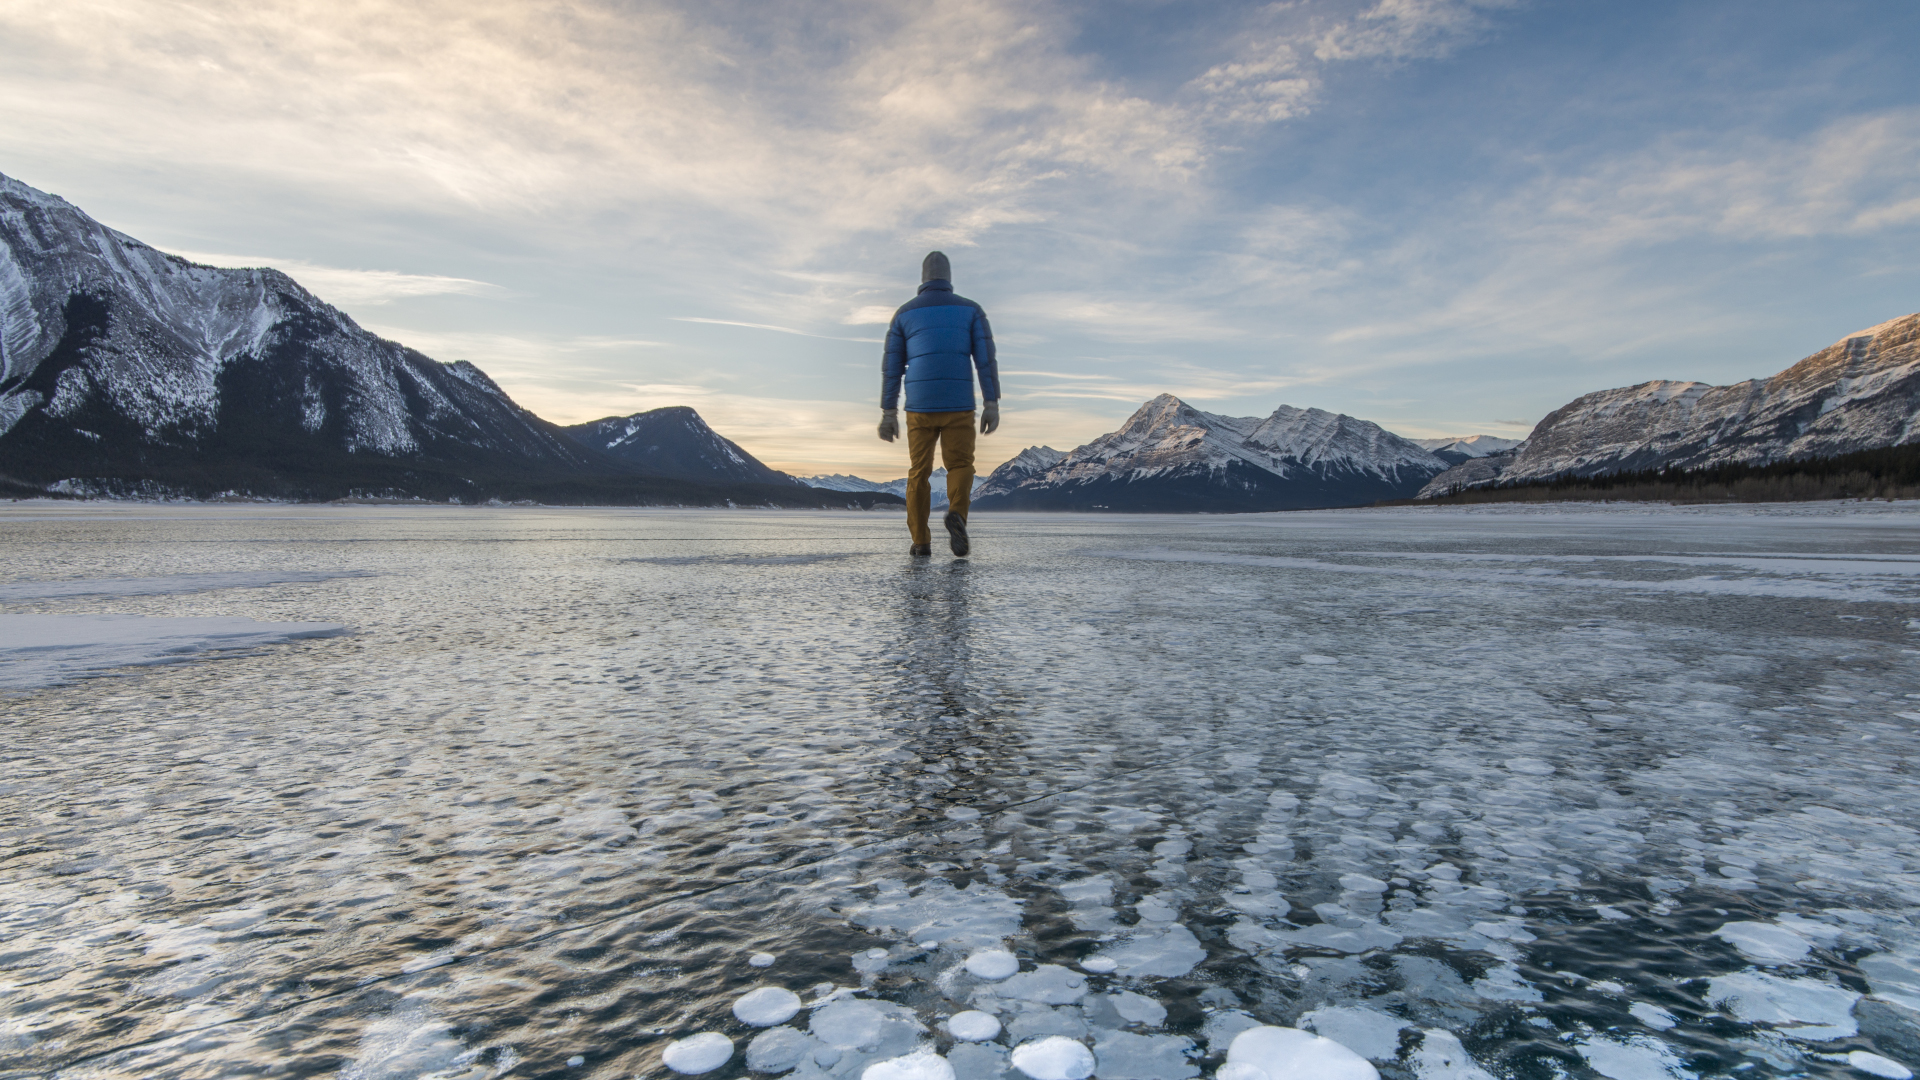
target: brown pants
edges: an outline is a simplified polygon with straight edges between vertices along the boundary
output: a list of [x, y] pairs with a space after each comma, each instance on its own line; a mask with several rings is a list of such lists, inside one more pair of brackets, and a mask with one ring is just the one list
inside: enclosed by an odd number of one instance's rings
[[931, 541], [929, 525], [933, 447], [937, 441], [940, 445], [951, 511], [967, 518], [974, 475], [975, 438], [974, 411], [953, 412], [906, 412], [909, 458], [906, 494], [907, 514], [912, 543], [928, 545]]

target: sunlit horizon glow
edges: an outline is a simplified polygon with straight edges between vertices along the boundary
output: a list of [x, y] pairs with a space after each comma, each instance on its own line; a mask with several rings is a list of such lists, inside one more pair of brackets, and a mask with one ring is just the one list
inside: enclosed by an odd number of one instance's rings
[[912, 296], [924, 251], [948, 250], [959, 290], [987, 307], [1007, 372], [1003, 429], [979, 444], [984, 467], [1041, 442], [1066, 450], [1114, 428], [1144, 399], [1169, 391], [1208, 411], [1265, 416], [1281, 403], [1351, 413], [1409, 437], [1521, 434], [1577, 394], [1663, 377], [1723, 383], [1772, 374], [1850, 330], [1920, 309], [1920, 78], [1901, 45], [1920, 29], [1920, 7], [1880, 3], [1593, 5], [1507, 0], [1314, 0], [1187, 5], [1154, 0], [740, 3], [483, 2], [0, 0], [0, 171], [66, 198], [111, 227], [202, 262], [279, 267], [370, 329], [444, 361], [472, 360], [525, 406], [558, 424], [685, 404], [762, 460], [796, 474], [903, 475], [905, 450], [876, 440], [880, 336], [888, 313]]

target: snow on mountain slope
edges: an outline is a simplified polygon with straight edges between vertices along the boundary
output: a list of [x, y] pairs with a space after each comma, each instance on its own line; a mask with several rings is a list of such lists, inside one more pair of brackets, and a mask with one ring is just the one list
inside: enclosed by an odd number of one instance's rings
[[650, 474], [699, 481], [731, 481], [776, 484], [798, 484], [794, 479], [763, 464], [732, 441], [720, 436], [691, 407], [675, 406], [646, 411], [623, 417], [612, 417], [563, 428], [572, 438]]
[[975, 499], [983, 507], [1075, 509], [1240, 510], [1342, 505], [1410, 495], [1449, 464], [1414, 444], [1371, 423], [1321, 410], [1281, 406], [1267, 418], [1237, 418], [1203, 412], [1166, 393], [1147, 402], [1117, 431], [1078, 448], [1051, 465], [1012, 469], [1013, 462], [996, 471]]
[[1691, 468], [1731, 463], [1762, 464], [1798, 458], [1830, 456], [1915, 441], [1920, 414], [1920, 313], [1894, 319], [1848, 336], [1771, 377], [1715, 387], [1701, 382], [1660, 380], [1581, 396], [1543, 419], [1505, 469], [1492, 476], [1436, 477], [1433, 487], [1440, 489], [1457, 480], [1469, 486], [1570, 475], [1586, 476], [1659, 467]]
[[1479, 458], [1513, 449], [1523, 441], [1483, 435], [1412, 440], [1416, 444], [1440, 457], [1457, 465], [1471, 459]]
[[41, 480], [105, 474], [132, 460], [149, 469], [220, 471], [251, 455], [301, 461], [317, 454], [480, 461], [572, 469], [596, 464], [595, 458], [515, 403], [471, 363], [443, 364], [373, 335], [278, 271], [220, 269], [193, 264], [102, 225], [63, 200], [0, 175], [0, 447], [14, 476]]

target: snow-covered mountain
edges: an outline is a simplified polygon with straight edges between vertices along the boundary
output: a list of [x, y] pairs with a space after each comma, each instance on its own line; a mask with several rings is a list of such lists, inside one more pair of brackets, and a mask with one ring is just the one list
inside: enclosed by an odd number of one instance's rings
[[1720, 387], [1698, 382], [1660, 380], [1581, 396], [1545, 417], [1504, 467], [1492, 475], [1442, 474], [1428, 488], [1438, 494], [1455, 484], [1478, 486], [1496, 482], [1541, 480], [1563, 475], [1587, 476], [1660, 467], [1692, 468], [1730, 463], [1763, 464], [1799, 458], [1823, 457], [1912, 442], [1920, 433], [1920, 314], [1915, 313], [1851, 334], [1774, 376]]
[[[904, 477], [880, 483], [844, 473], [797, 478], [798, 483], [826, 490], [849, 492], [869, 492], [891, 494], [904, 499], [907, 481]], [[946, 487], [947, 470], [937, 467], [931, 475], [931, 507], [939, 512], [949, 505]], [[976, 476], [973, 487], [976, 493], [981, 489], [983, 478]]]
[[730, 440], [719, 435], [689, 406], [673, 406], [570, 426], [562, 429], [577, 441], [631, 465], [635, 470], [653, 475], [706, 482], [740, 482], [797, 485], [799, 481], [762, 463]]
[[1520, 444], [1521, 440], [1506, 439], [1489, 435], [1480, 434], [1470, 436], [1417, 439], [1411, 441], [1446, 461], [1456, 464], [1513, 449]]
[[356, 494], [467, 501], [497, 498], [587, 502], [722, 503], [730, 499], [815, 504], [805, 489], [707, 485], [638, 476], [630, 463], [585, 445], [518, 405], [470, 362], [442, 363], [368, 332], [280, 272], [268, 269], [222, 269], [194, 264], [104, 226], [62, 199], [0, 175], [0, 484], [16, 494], [48, 490], [113, 493], [239, 494], [294, 499], [329, 499]]
[[1367, 504], [1382, 499], [1408, 497], [1449, 464], [1421, 447], [1374, 424], [1344, 415], [1283, 405], [1267, 418], [1236, 418], [1201, 412], [1168, 393], [1146, 402], [1121, 428], [1046, 464], [1045, 457], [1059, 452], [1045, 448], [1016, 467], [1019, 458], [996, 471], [975, 494], [975, 505], [984, 508], [1174, 512], [1191, 511], [1236, 512]]

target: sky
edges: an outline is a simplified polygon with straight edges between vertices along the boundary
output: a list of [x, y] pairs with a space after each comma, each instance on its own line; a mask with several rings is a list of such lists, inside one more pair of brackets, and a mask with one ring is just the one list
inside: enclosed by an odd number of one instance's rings
[[684, 404], [767, 463], [790, 472], [902, 476], [905, 445], [877, 441], [880, 347], [891, 311], [913, 296], [928, 249], [951, 255], [956, 289], [986, 307], [1001, 351], [1003, 426], [979, 445], [983, 471], [1033, 443], [1068, 449], [1116, 428], [1147, 398], [1168, 391], [1209, 412], [1264, 416], [1281, 404], [1349, 413], [1410, 437], [1523, 434], [1576, 395], [1663, 377], [1724, 383], [1769, 375], [1854, 331], [1920, 308], [1920, 3], [1481, 0], [1062, 0], [794, 0], [788, 3], [429, 0], [0, 0], [0, 172], [65, 197], [111, 227], [205, 263], [277, 266], [368, 328], [444, 361], [471, 360], [534, 412], [561, 424]]

